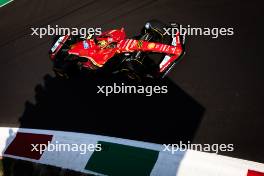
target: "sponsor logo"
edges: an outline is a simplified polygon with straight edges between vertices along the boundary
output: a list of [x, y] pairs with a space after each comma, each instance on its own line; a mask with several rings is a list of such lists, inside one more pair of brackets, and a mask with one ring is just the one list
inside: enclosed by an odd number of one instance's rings
[[52, 53], [55, 52], [55, 51], [64, 39], [65, 37], [66, 36], [61, 36], [56, 42], [51, 49]]
[[88, 45], [87, 40], [86, 42], [84, 39], [83, 44], [84, 49], [88, 49], [89, 47], [89, 43]]
[[155, 47], [155, 43], [149, 43], [147, 47], [149, 49], [153, 49]]
[[137, 44], [137, 46], [138, 48], [142, 48], [143, 42], [142, 40], [139, 40]]

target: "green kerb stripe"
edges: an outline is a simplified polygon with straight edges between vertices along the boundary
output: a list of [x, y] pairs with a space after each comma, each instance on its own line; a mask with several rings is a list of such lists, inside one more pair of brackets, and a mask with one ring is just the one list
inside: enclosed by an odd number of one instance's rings
[[0, 0], [0, 7], [1, 7], [11, 2], [12, 1], [14, 0]]
[[159, 151], [135, 147], [113, 143], [98, 141], [98, 144], [101, 144], [102, 148], [102, 151], [94, 152], [88, 162], [85, 168], [87, 170], [93, 171], [99, 173], [107, 175], [116, 176], [143, 176], [150, 175], [151, 171], [156, 163], [159, 153]]

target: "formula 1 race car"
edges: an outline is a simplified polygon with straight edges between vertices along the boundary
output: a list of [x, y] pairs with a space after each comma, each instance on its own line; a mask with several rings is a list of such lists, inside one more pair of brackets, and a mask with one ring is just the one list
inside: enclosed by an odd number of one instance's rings
[[83, 38], [71, 35], [59, 36], [54, 41], [52, 48], [50, 50], [50, 57], [53, 62], [53, 69], [57, 77], [69, 78], [74, 73], [84, 70], [95, 72], [104, 70], [108, 73], [115, 74], [119, 73], [127, 75], [130, 79], [139, 79], [142, 77], [149, 77], [154, 78], [161, 77], [165, 77], [175, 64], [180, 61], [185, 52], [184, 48], [185, 36], [181, 35], [177, 33], [173, 35], [164, 35], [164, 29], [170, 27], [170, 26], [156, 20], [151, 20], [145, 24], [139, 35], [130, 39], [126, 38], [126, 34], [124, 28], [120, 29], [111, 30], [104, 32], [100, 35], [92, 38]]

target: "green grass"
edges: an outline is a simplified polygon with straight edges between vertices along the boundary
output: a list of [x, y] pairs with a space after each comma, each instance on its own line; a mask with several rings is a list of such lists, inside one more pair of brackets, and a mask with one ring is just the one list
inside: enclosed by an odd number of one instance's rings
[[93, 153], [86, 166], [85, 169], [97, 172], [108, 175], [122, 176], [126, 175], [127, 176], [142, 176], [149, 175], [155, 164], [159, 154], [159, 152], [157, 151], [141, 148], [124, 145], [106, 142], [100, 141], [98, 142], [102, 147], [102, 151]]
[[1, 7], [11, 2], [12, 1], [14, 0], [0, 0], [0, 7]]

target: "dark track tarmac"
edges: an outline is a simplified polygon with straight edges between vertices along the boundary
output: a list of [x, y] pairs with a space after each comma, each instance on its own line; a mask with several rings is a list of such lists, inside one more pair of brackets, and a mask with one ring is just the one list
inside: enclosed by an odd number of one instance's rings
[[[143, 1], [135, 0], [95, 1], [80, 0], [76, 1], [64, 0], [49, 1], [41, 0], [17, 0], [0, 10], [0, 126], [11, 126], [76, 131], [99, 134], [160, 143], [176, 143], [180, 140], [190, 140], [194, 143], [233, 143], [236, 151], [220, 153], [229, 156], [257, 161], [264, 162], [264, 112], [263, 105], [264, 91], [263, 46], [261, 40], [263, 15], [261, 1], [223, 0], [212, 1], [208, 0], [188, 0], [184, 1], [172, 0], [149, 0]], [[31, 36], [31, 27], [40, 27], [48, 25], [58, 25], [66, 27], [102, 27], [102, 30], [124, 26], [129, 36], [136, 34], [145, 22], [150, 19], [157, 19], [167, 22], [178, 22], [182, 24], [200, 27], [234, 27], [235, 36], [224, 36], [214, 39], [207, 36], [201, 36], [187, 37], [187, 53], [184, 59], [169, 75], [162, 84], [170, 85], [169, 94], [165, 96], [144, 97], [140, 96], [120, 96], [107, 98], [94, 95], [94, 86], [98, 84], [94, 79], [80, 79], [64, 82], [53, 78], [48, 53], [52, 40], [48, 37], [40, 39], [36, 36]], [[138, 102], [136, 109], [132, 101]]]

